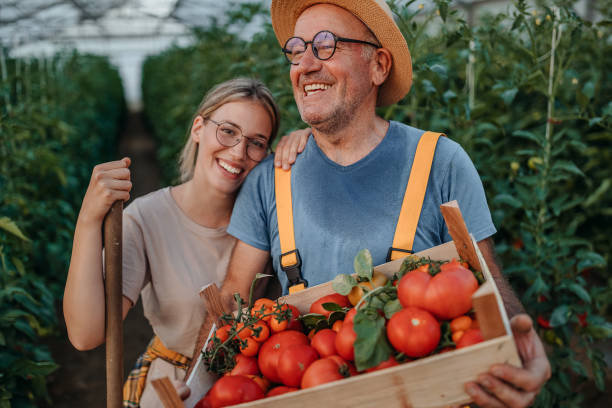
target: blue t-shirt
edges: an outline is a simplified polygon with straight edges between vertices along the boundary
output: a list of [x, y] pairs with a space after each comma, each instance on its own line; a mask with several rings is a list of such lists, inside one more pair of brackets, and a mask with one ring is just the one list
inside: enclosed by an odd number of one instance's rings
[[[296, 246], [302, 258], [302, 276], [312, 286], [327, 282], [340, 273], [353, 273], [353, 259], [360, 250], [369, 248], [375, 266], [386, 262], [387, 252], [392, 243], [417, 144], [424, 131], [391, 120], [386, 136], [366, 157], [348, 166], [342, 166], [332, 161], [321, 151], [313, 137], [309, 138], [306, 148], [298, 157], [291, 171], [292, 198]], [[439, 207], [448, 201], [457, 200], [468, 228], [477, 241], [491, 236], [495, 231], [480, 178], [471, 160], [459, 144], [442, 136], [438, 142], [414, 242], [413, 250], [417, 252], [451, 240]], [[271, 252], [274, 269], [277, 273], [285, 295], [288, 290], [288, 280], [279, 263], [280, 249], [275, 199], [273, 158], [269, 157], [252, 170], [243, 185], [236, 201], [228, 230], [229, 234], [254, 247]]]

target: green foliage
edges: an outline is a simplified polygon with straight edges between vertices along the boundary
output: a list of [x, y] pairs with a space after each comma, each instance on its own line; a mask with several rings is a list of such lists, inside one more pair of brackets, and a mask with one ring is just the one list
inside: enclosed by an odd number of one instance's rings
[[[379, 109], [379, 115], [424, 129], [444, 132], [462, 145], [471, 156], [481, 175], [498, 232], [495, 239], [509, 279], [531, 316], [549, 321], [552, 328], [539, 327], [542, 339], [546, 342], [554, 375], [538, 398], [537, 406], [578, 407], [584, 397], [580, 391], [588, 381], [603, 389], [606, 367], [602, 355], [593, 346], [594, 342], [611, 337], [610, 308], [612, 290], [608, 270], [612, 248], [607, 227], [612, 220], [612, 179], [610, 175], [612, 128], [612, 75], [609, 68], [612, 63], [610, 7], [601, 6], [602, 23], [594, 24], [578, 18], [570, 1], [559, 2], [557, 14], [548, 6], [531, 7], [519, 0], [509, 12], [483, 17], [476, 26], [470, 26], [447, 0], [436, 0], [436, 10], [419, 9], [415, 1], [391, 0], [391, 6], [412, 53], [414, 80], [411, 92], [396, 105]], [[189, 120], [203, 94], [215, 83], [240, 75], [259, 77], [271, 88], [282, 110], [281, 133], [303, 125], [293, 99], [286, 64], [270, 25], [268, 11], [259, 5], [235, 6], [227, 19], [198, 34], [200, 41], [188, 48], [175, 48], [146, 61], [143, 84], [147, 114], [163, 147], [162, 156], [168, 182], [176, 176], [176, 154], [183, 145]], [[242, 27], [253, 21], [264, 21], [261, 31], [246, 41], [231, 33], [234, 27]], [[557, 33], [555, 52], [551, 53], [553, 30]], [[335, 283], [346, 288], [353, 283], [340, 279]]]
[[123, 109], [123, 91], [118, 73], [105, 58], [79, 55], [75, 53], [41, 60], [6, 60], [2, 54], [2, 73], [0, 85], [0, 369], [0, 406], [33, 407], [50, 402], [44, 378], [58, 367], [40, 339], [57, 332], [56, 302], [61, 297], [68, 267], [74, 224], [92, 167], [98, 162], [108, 159], [116, 147], [116, 136]]

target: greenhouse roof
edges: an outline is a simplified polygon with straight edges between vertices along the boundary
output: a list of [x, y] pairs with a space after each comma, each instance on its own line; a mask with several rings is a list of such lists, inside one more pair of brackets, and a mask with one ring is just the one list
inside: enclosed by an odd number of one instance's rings
[[231, 2], [219, 2], [215, 0], [38, 0], [0, 0], [0, 40], [4, 46], [15, 47], [40, 41], [51, 40], [58, 42], [75, 38], [94, 37], [110, 38], [184, 34], [188, 28], [209, 24], [210, 17], [219, 16], [219, 11]]

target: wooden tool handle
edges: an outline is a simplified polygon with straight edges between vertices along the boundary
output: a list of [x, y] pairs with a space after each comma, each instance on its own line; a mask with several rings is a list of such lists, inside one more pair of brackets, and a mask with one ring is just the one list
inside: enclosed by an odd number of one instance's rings
[[230, 311], [227, 311], [221, 300], [220, 293], [218, 288], [215, 283], [210, 283], [202, 288], [200, 291], [200, 298], [204, 301], [208, 315], [213, 317], [215, 322], [219, 321], [223, 314], [230, 313]]
[[184, 405], [180, 399], [174, 387], [167, 376], [159, 379], [153, 380], [151, 382], [164, 407], [167, 408], [184, 408]]
[[198, 358], [198, 355], [204, 346], [213, 323], [217, 323], [222, 315], [230, 312], [226, 310], [221, 299], [220, 292], [215, 283], [210, 283], [202, 288], [200, 291], [200, 296], [206, 307], [207, 314], [200, 328], [195, 348], [194, 354], [192, 357], [192, 361], [187, 371], [185, 379], [187, 379], [193, 370]]
[[441, 211], [447, 225], [449, 232], [455, 244], [459, 256], [464, 260], [474, 269], [478, 271], [482, 271], [482, 267], [480, 264], [473, 241], [470, 235], [456, 200], [442, 204], [440, 207]]
[[122, 221], [123, 201], [115, 201], [105, 218], [104, 223], [105, 272], [105, 325], [106, 359], [107, 401], [107, 408], [117, 408], [122, 406], [123, 398], [122, 392], [123, 382], [123, 330], [122, 307]]

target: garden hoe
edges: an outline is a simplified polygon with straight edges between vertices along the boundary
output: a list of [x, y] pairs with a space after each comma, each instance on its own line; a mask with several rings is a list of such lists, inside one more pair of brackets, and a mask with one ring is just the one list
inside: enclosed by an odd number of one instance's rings
[[122, 391], [123, 381], [123, 342], [122, 307], [122, 221], [123, 201], [116, 201], [107, 214], [104, 221], [104, 238], [106, 277], [105, 282], [105, 328], [106, 362], [107, 408], [121, 408], [123, 401]]

